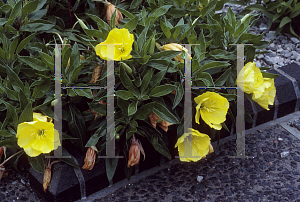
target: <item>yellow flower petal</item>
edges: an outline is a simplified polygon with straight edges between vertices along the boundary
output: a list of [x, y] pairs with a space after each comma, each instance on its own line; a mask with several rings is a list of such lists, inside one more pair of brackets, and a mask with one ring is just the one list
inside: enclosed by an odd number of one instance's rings
[[213, 92], [207, 92], [201, 95], [200, 95], [195, 98], [194, 99], [197, 104], [196, 109], [195, 122], [199, 124], [199, 122], [200, 116], [206, 124], [207, 124], [212, 128], [216, 129], [217, 130], [221, 130], [222, 128], [221, 122], [222, 124], [226, 119], [226, 115], [229, 107], [229, 103], [226, 98], [223, 97], [217, 93]]

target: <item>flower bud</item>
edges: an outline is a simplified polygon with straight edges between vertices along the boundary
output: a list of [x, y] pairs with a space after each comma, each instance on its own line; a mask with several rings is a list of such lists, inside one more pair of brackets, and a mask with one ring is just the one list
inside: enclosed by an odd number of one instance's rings
[[51, 180], [51, 167], [48, 167], [48, 165], [45, 169], [44, 173], [43, 186], [44, 192], [46, 192]]
[[96, 153], [95, 149], [94, 149], [91, 147], [89, 147], [86, 153], [86, 156], [84, 160], [84, 166], [81, 168], [87, 170], [92, 170], [94, 166], [96, 157]]
[[140, 160], [140, 151], [144, 156], [144, 160], [145, 158], [145, 154], [142, 146], [139, 140], [134, 138], [136, 137], [133, 134], [133, 138], [131, 140], [132, 143], [129, 151], [129, 158], [127, 167], [138, 165]]
[[116, 9], [116, 8], [115, 5], [111, 4], [110, 3], [107, 7], [106, 13], [107, 19], [108, 24], [110, 25], [111, 18], [113, 14], [115, 11], [116, 10], [116, 14], [115, 19], [115, 25], [118, 25], [119, 24], [121, 19], [123, 19], [122, 13], [121, 12], [117, 10]]
[[[163, 46], [162, 45], [162, 49], [163, 51], [170, 50], [178, 51], [182, 51], [185, 50], [183, 51], [188, 52], [188, 50], [179, 44], [173, 43], [169, 44], [167, 44]], [[173, 60], [180, 61], [182, 63], [184, 63], [184, 60], [180, 57], [181, 53], [173, 58], [175, 59]], [[190, 55], [189, 56], [190, 58]]]

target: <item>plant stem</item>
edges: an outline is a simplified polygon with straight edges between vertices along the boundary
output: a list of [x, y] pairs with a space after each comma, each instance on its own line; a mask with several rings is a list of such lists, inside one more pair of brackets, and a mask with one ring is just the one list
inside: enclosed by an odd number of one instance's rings
[[24, 151], [22, 151], [22, 150], [12, 155], [8, 158], [2, 163], [1, 162], [0, 167], [2, 167], [5, 163], [18, 154]]

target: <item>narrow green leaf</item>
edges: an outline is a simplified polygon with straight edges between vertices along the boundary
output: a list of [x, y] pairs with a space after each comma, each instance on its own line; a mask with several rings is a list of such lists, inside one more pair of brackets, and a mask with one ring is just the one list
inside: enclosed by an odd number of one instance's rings
[[181, 101], [183, 97], [184, 93], [184, 89], [182, 84], [178, 84], [180, 85], [176, 88], [176, 92], [175, 99], [174, 98], [172, 109], [174, 109]]
[[117, 7], [115, 8], [118, 10], [126, 16], [131, 19], [131, 20], [135, 18], [135, 16], [129, 12], [124, 9]]
[[134, 9], [138, 7], [140, 5], [141, 5], [142, 0], [134, 0], [131, 2], [130, 9]]
[[30, 66], [32, 68], [39, 71], [44, 71], [48, 70], [48, 69], [42, 61], [38, 59], [28, 56], [20, 56], [19, 59], [23, 62]]
[[162, 119], [170, 123], [178, 124], [178, 120], [166, 107], [161, 104], [156, 102], [153, 109], [153, 112]]
[[123, 28], [129, 29], [127, 30], [130, 32], [131, 32], [136, 29], [137, 23], [138, 25], [138, 20], [139, 20], [138, 16], [134, 16], [136, 17], [130, 20], [125, 24]]
[[132, 82], [128, 76], [125, 70], [123, 69], [125, 68], [120, 68], [120, 79], [125, 88], [126, 88], [131, 92], [137, 97], [138, 97], [140, 93], [139, 93], [138, 89], [134, 86]]
[[124, 100], [134, 99], [136, 97], [129, 91], [121, 90], [117, 90], [119, 91], [116, 91], [116, 96], [117, 96]]
[[164, 85], [162, 85], [158, 86], [151, 90], [150, 95], [148, 96], [153, 97], [160, 97], [168, 94], [172, 92], [175, 88], [175, 86], [174, 85], [166, 84]]
[[15, 91], [19, 92], [20, 89], [24, 90], [24, 86], [23, 83], [18, 76], [11, 68], [7, 68], [6, 71], [9, 79], [12, 83], [12, 85]]
[[171, 37], [171, 32], [169, 28], [162, 22], [164, 21], [160, 21], [160, 26], [164, 34], [167, 38], [169, 40]]
[[152, 111], [154, 106], [155, 102], [151, 102], [151, 103], [146, 104], [138, 108], [136, 112], [132, 118], [134, 121], [135, 119], [142, 120], [146, 120], [144, 119], [148, 118]]
[[37, 172], [44, 173], [45, 167], [43, 156], [44, 155], [40, 155], [36, 157], [29, 157], [28, 155], [28, 161], [30, 165], [31, 165], [33, 169], [37, 171]]
[[37, 33], [34, 33], [30, 35], [21, 41], [18, 46], [16, 52], [18, 54], [31, 40], [35, 35]]
[[29, 122], [33, 121], [33, 115], [32, 104], [30, 103], [28, 103], [24, 110], [22, 112], [19, 119], [19, 124], [25, 122]]
[[145, 75], [142, 81], [141, 88], [141, 93], [142, 95], [145, 91], [149, 86], [148, 86], [153, 74], [153, 70], [151, 68]]

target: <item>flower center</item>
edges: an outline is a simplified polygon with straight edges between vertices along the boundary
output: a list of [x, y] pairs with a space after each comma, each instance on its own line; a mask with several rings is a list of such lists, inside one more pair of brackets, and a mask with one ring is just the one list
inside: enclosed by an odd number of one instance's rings
[[118, 48], [120, 52], [120, 53], [124, 53], [125, 52], [124, 47], [123, 45], [121, 48]]
[[41, 136], [45, 136], [45, 131], [47, 130], [41, 129], [38, 131], [38, 135]]

